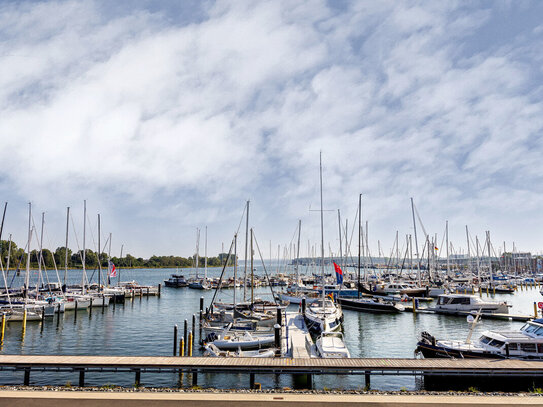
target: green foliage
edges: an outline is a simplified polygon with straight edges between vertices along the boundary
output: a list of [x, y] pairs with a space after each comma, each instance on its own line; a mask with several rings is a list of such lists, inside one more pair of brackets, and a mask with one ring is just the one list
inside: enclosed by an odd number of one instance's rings
[[[137, 258], [130, 254], [128, 254], [122, 258], [112, 257], [111, 260], [117, 267], [128, 268], [178, 268], [195, 267], [196, 255], [187, 258], [176, 256], [151, 256], [149, 259]], [[25, 269], [27, 255], [24, 248], [19, 248], [15, 242], [11, 241], [11, 249], [9, 241], [3, 240], [0, 243], [0, 254], [5, 267], [7, 264], [9, 250], [9, 265], [10, 269]], [[53, 253], [47, 248], [42, 249], [41, 259], [42, 263], [42, 268], [49, 269], [54, 269], [55, 266], [60, 269], [65, 268], [66, 256], [65, 247], [57, 247]], [[108, 258], [107, 253], [101, 253], [99, 257], [96, 252], [86, 248], [85, 253], [85, 264], [87, 269], [93, 269], [98, 268], [98, 263], [100, 258], [101, 267], [105, 269], [108, 267]], [[68, 262], [67, 266], [71, 268], [82, 268], [83, 251], [72, 252], [72, 250], [68, 249]], [[228, 253], [221, 253], [216, 257], [207, 257], [207, 265], [210, 267], [222, 267], [228, 256]], [[40, 254], [39, 250], [32, 250], [30, 254], [30, 266], [37, 269], [40, 259]], [[199, 257], [198, 262], [199, 267], [204, 267], [206, 261], [204, 257]], [[234, 262], [234, 255], [231, 255], [228, 262], [228, 266], [233, 266]]]

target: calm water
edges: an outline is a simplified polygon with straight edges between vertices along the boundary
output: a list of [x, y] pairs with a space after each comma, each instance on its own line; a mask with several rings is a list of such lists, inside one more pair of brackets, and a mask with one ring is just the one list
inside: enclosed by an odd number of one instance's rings
[[[182, 334], [183, 320], [188, 319], [190, 330], [192, 314], [198, 313], [200, 296], [205, 297], [205, 306], [209, 305], [214, 291], [203, 292], [186, 288], [175, 289], [163, 287], [161, 298], [151, 297], [136, 298], [105, 309], [94, 308], [90, 311], [67, 312], [59, 317], [42, 322], [29, 321], [24, 339], [21, 334], [21, 323], [9, 323], [1, 354], [104, 355], [171, 356], [173, 344], [173, 326], [177, 324]], [[468, 325], [465, 318], [405, 313], [390, 315], [371, 314], [344, 310], [344, 328], [347, 345], [353, 357], [413, 357], [420, 331], [427, 331], [439, 338], [461, 339], [467, 337]], [[513, 295], [496, 295], [496, 299], [505, 300], [512, 304], [511, 313], [533, 314], [533, 301], [543, 301], [538, 289], [529, 289]], [[230, 375], [199, 375], [199, 385], [206, 387], [229, 388], [248, 386], [248, 374]], [[364, 387], [364, 379], [360, 376], [316, 376], [313, 383], [317, 387], [355, 389]], [[135, 280], [142, 284], [159, 284], [176, 270], [122, 270], [122, 281]], [[420, 387], [420, 381], [412, 377], [372, 376], [372, 388], [398, 390], [402, 388], [413, 389]], [[110, 384], [126, 386], [133, 386], [133, 374], [87, 373], [85, 379], [88, 386]], [[77, 373], [45, 373], [31, 372], [31, 384], [64, 385], [68, 382], [76, 384], [78, 379]], [[141, 374], [142, 386], [178, 386], [177, 374]], [[293, 387], [291, 375], [285, 375], [278, 379], [273, 376], [256, 376], [264, 388], [283, 387]], [[475, 335], [483, 330], [493, 328], [519, 328], [523, 323], [510, 321], [484, 320], [476, 329]], [[0, 384], [22, 384], [23, 373], [0, 372]], [[233, 290], [225, 290], [216, 297], [225, 301], [231, 301]], [[261, 298], [271, 298], [270, 288], [261, 288], [256, 291]], [[81, 281], [81, 271], [72, 271], [69, 278], [72, 282]], [[179, 271], [188, 277], [194, 270], [184, 269]], [[211, 269], [209, 275], [219, 275], [221, 269]], [[184, 385], [190, 386], [189, 380], [184, 376]], [[13, 286], [18, 286], [16, 279]], [[196, 350], [195, 355], [201, 354]]]

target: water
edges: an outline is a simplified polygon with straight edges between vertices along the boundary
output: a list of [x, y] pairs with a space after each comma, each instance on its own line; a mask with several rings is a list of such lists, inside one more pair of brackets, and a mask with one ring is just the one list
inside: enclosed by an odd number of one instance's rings
[[[207, 307], [215, 291], [202, 291], [185, 288], [176, 289], [163, 287], [161, 297], [148, 297], [129, 299], [123, 304], [111, 305], [107, 308], [65, 313], [58, 318], [48, 319], [45, 323], [29, 321], [24, 339], [21, 333], [21, 323], [13, 322], [8, 325], [1, 354], [106, 355], [171, 356], [173, 348], [173, 328], [176, 323], [182, 336], [183, 320], [187, 320], [191, 331], [192, 315], [199, 312], [199, 297], [204, 296]], [[421, 331], [428, 331], [437, 338], [466, 339], [469, 329], [465, 318], [439, 315], [403, 313], [397, 314], [373, 314], [344, 310], [344, 328], [346, 343], [353, 357], [412, 357]], [[543, 301], [538, 289], [530, 289], [511, 295], [496, 295], [495, 299], [504, 300], [513, 305], [509, 313], [532, 315], [534, 301]], [[205, 387], [228, 388], [247, 387], [249, 382], [248, 374], [199, 375], [199, 385]], [[359, 389], [365, 386], [363, 376], [313, 376], [315, 388]], [[372, 376], [372, 388], [385, 390], [416, 389], [421, 386], [420, 380], [409, 376]], [[177, 271], [171, 269], [153, 270], [141, 269], [137, 270], [122, 270], [122, 281], [135, 280], [142, 284], [156, 285]], [[131, 387], [135, 381], [132, 373], [86, 373], [85, 380], [87, 386], [117, 385]], [[77, 373], [66, 372], [42, 373], [32, 371], [30, 384], [43, 385], [64, 385], [69, 382], [76, 384], [78, 380]], [[166, 373], [157, 374], [143, 373], [141, 379], [143, 386], [174, 387], [179, 385], [179, 375]], [[263, 388], [294, 387], [291, 375], [257, 375], [256, 381], [261, 383]], [[475, 330], [474, 337], [486, 329], [501, 328], [518, 329], [523, 323], [510, 321], [485, 319]], [[23, 373], [0, 372], [0, 384], [23, 384]], [[259, 288], [255, 294], [264, 299], [271, 299], [270, 288]], [[218, 300], [231, 301], [233, 290], [229, 289], [217, 295]], [[81, 281], [81, 271], [71, 271], [68, 278], [73, 283]], [[221, 269], [210, 269], [207, 273], [211, 276], [219, 276]], [[195, 273], [190, 269], [183, 269], [178, 272], [188, 276]], [[190, 381], [186, 374], [183, 378], [183, 385], [190, 386]], [[196, 345], [194, 355], [201, 355]], [[54, 273], [50, 273], [50, 278], [55, 280]], [[14, 286], [18, 286], [18, 280], [14, 280]]]

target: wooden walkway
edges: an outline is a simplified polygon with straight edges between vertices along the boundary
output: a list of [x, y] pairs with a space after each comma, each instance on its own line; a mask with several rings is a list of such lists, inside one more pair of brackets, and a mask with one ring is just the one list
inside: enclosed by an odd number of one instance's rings
[[255, 373], [296, 373], [319, 374], [364, 374], [368, 372], [380, 374], [397, 374], [403, 372], [414, 374], [424, 373], [459, 374], [529, 375], [543, 376], [543, 362], [535, 361], [480, 359], [426, 359], [380, 358], [325, 359], [315, 358], [232, 358], [131, 356], [63, 356], [41, 355], [0, 355], [0, 370], [16, 368], [22, 370], [27, 368], [39, 370], [114, 370], [133, 371], [137, 369], [143, 371], [180, 371], [178, 370], [205, 372], [238, 372], [242, 370]]

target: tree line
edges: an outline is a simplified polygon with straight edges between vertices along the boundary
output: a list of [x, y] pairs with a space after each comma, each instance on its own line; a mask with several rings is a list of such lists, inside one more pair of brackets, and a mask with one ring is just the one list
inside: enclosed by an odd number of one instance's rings
[[[152, 256], [148, 259], [127, 254], [121, 258], [115, 256], [110, 259], [116, 267], [131, 268], [178, 268], [195, 267], [196, 254], [188, 258], [177, 256]], [[3, 267], [7, 267], [8, 263], [8, 252], [9, 254], [9, 269], [26, 269], [27, 254], [24, 248], [18, 247], [16, 243], [11, 241], [0, 240], [0, 254]], [[54, 252], [44, 247], [41, 251], [42, 267], [49, 269], [57, 268], [62, 269], [66, 267], [66, 247], [59, 247]], [[89, 249], [85, 249], [85, 266], [90, 269], [99, 267], [99, 259], [102, 268], [108, 268], [108, 256], [106, 252], [99, 254]], [[68, 248], [67, 257], [67, 268], [83, 268], [83, 251], [81, 250], [74, 252]], [[228, 254], [226, 253], [220, 253], [217, 257], [207, 257], [207, 265], [210, 267], [216, 267], [223, 266]], [[30, 268], [38, 268], [40, 259], [40, 250], [32, 250], [30, 253]], [[199, 257], [198, 262], [199, 267], [204, 267], [205, 263], [205, 257]], [[234, 255], [231, 255], [227, 265], [231, 266], [234, 264]]]

